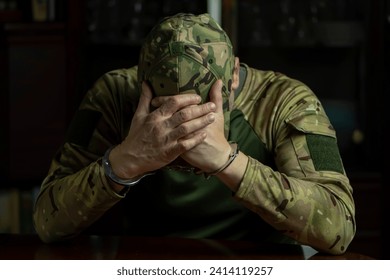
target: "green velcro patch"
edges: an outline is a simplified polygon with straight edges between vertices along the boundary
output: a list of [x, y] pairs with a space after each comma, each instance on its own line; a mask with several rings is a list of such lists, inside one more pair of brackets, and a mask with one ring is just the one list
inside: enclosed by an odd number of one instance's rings
[[306, 139], [309, 150], [314, 166], [317, 171], [335, 171], [343, 174], [343, 166], [336, 139], [332, 137], [322, 135], [314, 134], [306, 134]]
[[96, 127], [97, 123], [100, 119], [102, 115], [101, 112], [90, 110], [80, 110], [76, 112], [76, 113], [71, 123], [66, 136], [66, 142], [73, 143], [79, 145], [83, 147], [87, 147], [92, 136], [92, 134]]

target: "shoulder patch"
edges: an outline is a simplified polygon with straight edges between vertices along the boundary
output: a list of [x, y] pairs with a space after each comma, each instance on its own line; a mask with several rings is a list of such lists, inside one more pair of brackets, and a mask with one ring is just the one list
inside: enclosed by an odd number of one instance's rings
[[340, 173], [344, 173], [343, 166], [341, 158], [337, 144], [336, 138], [317, 134], [306, 134], [306, 139], [308, 147], [314, 166], [317, 171], [335, 171]]

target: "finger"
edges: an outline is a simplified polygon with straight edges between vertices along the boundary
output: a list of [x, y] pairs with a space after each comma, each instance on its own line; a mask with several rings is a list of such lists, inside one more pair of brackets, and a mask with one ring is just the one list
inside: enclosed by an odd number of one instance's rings
[[200, 130], [195, 131], [184, 136], [179, 139], [178, 141], [188, 140], [196, 136], [197, 134], [202, 133], [207, 133], [204, 129], [200, 129]]
[[206, 132], [202, 131], [200, 131], [197, 133], [192, 134], [192, 137], [183, 138], [179, 140], [178, 141], [176, 146], [175, 147], [175, 153], [180, 155], [181, 154], [186, 152], [192, 149], [201, 143], [205, 140], [207, 136]]
[[177, 95], [167, 96], [161, 97], [157, 97], [152, 100], [152, 104], [154, 107], [158, 107], [159, 110], [161, 114], [165, 116], [170, 115], [172, 115], [177, 111], [185, 107], [198, 104], [201, 102], [201, 98], [199, 95], [195, 94], [181, 94]]
[[172, 130], [169, 134], [169, 138], [173, 141], [182, 138], [189, 138], [195, 132], [199, 131], [203, 129], [214, 122], [216, 118], [214, 113], [210, 113], [206, 115], [199, 118], [194, 119], [190, 121], [183, 123]]
[[193, 105], [186, 107], [175, 113], [174, 114], [169, 120], [170, 127], [175, 127], [181, 124], [195, 119], [206, 115], [212, 112], [214, 112], [216, 107], [214, 103], [210, 102], [200, 105]]
[[139, 101], [138, 106], [136, 110], [136, 114], [146, 114], [150, 113], [150, 105], [153, 95], [151, 90], [148, 84], [144, 81], [142, 84], [142, 90]]
[[165, 103], [170, 99], [173, 97], [183, 98], [188, 99], [186, 98], [192, 99], [193, 97], [197, 105], [201, 100], [201, 99], [199, 95], [194, 93], [187, 93], [185, 94], [175, 94], [163, 96], [155, 96], [157, 97], [153, 98], [152, 105], [156, 107], [158, 107]]
[[210, 95], [210, 101], [216, 104], [216, 112], [219, 113], [223, 113], [223, 104], [222, 91], [222, 87], [223, 85], [222, 80], [217, 80], [213, 85], [210, 90], [209, 97]]

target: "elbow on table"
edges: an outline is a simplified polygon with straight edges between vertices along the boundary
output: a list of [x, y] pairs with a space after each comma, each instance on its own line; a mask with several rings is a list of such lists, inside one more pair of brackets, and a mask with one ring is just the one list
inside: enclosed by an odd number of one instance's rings
[[355, 224], [351, 224], [346, 226], [341, 227], [341, 229], [335, 231], [335, 228], [326, 228], [322, 229], [321, 234], [316, 238], [317, 240], [313, 246], [313, 244], [309, 245], [322, 252], [327, 253], [334, 255], [340, 255], [344, 254], [347, 250], [355, 235], [356, 229]]
[[47, 243], [53, 243], [58, 241], [62, 239], [61, 235], [53, 233], [56, 231], [51, 227], [51, 225], [50, 224], [44, 221], [44, 219], [35, 213], [33, 215], [33, 223], [35, 230], [35, 231], [42, 242]]

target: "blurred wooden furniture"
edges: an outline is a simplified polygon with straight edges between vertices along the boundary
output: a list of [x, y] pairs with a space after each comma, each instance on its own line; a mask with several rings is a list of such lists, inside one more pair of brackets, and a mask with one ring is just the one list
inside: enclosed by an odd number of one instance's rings
[[321, 260], [366, 260], [373, 259], [368, 256], [350, 251], [338, 256], [316, 253], [306, 254], [300, 245], [289, 245], [254, 243], [238, 241], [229, 241], [202, 239], [168, 238], [158, 237], [104, 236], [80, 236], [65, 242], [51, 245], [42, 243], [36, 235], [22, 235], [0, 234], [0, 259], [16, 260], [20, 259], [27, 260], [52, 260], [56, 259], [63, 260], [74, 260], [85, 259], [89, 260], [102, 259], [122, 259], [155, 260], [169, 259], [171, 260], [236, 259], [251, 260], [255, 259], [264, 260], [302, 260], [306, 259]]
[[67, 125], [75, 107], [74, 95], [76, 95], [80, 64], [82, 28], [81, 4], [77, 1], [67, 1], [66, 7], [62, 0], [57, 1], [58, 16], [50, 21], [38, 22], [32, 21], [28, 3], [20, 1], [17, 9], [0, 11], [0, 113], [0, 155], [2, 159], [0, 163], [0, 182], [3, 188], [14, 187], [27, 188], [40, 184], [48, 169], [50, 161], [58, 147], [63, 141]]

